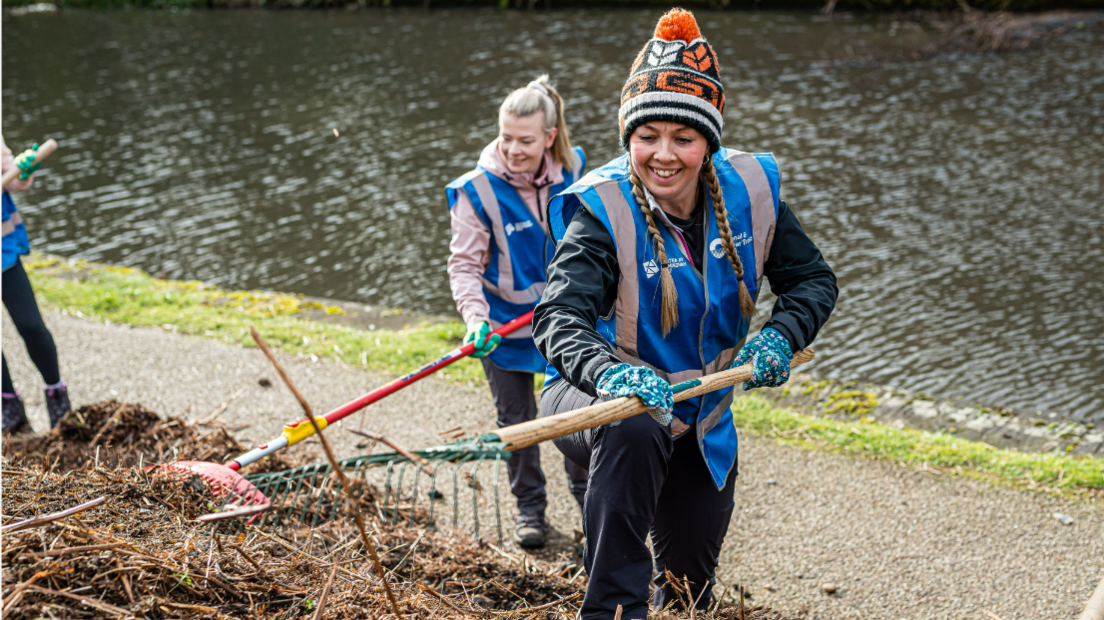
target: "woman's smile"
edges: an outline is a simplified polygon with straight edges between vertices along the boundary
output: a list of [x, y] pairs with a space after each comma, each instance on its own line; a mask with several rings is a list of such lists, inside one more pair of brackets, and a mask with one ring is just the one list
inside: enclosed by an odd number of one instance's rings
[[662, 183], [670, 182], [681, 170], [681, 168], [677, 168], [673, 169], [669, 168], [661, 168], [653, 166], [648, 167], [656, 178], [657, 176], [657, 182]]

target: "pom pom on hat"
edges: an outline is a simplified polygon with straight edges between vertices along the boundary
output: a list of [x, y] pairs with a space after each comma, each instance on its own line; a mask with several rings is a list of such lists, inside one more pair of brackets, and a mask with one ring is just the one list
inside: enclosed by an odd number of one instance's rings
[[692, 13], [680, 8], [674, 8], [662, 16], [658, 22], [653, 37], [668, 41], [681, 40], [688, 43], [703, 36]]
[[635, 59], [628, 79], [622, 89], [619, 113], [620, 140], [622, 148], [628, 150], [630, 137], [637, 126], [652, 121], [674, 122], [697, 129], [709, 141], [710, 151], [715, 153], [720, 147], [725, 99], [716, 55], [702, 34], [692, 13], [680, 8], [673, 8], [659, 19], [652, 39], [647, 42]]

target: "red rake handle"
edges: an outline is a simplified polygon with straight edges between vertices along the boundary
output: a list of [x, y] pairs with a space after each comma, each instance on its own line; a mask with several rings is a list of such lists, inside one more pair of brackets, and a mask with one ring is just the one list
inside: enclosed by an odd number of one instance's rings
[[[475, 343], [471, 342], [451, 351], [411, 372], [384, 385], [330, 412], [323, 417], [331, 424], [425, 377], [438, 371], [459, 360], [472, 354], [475, 349]], [[507, 323], [492, 333], [504, 337], [523, 327], [531, 324], [534, 312], [530, 312]], [[304, 417], [303, 422], [308, 422]]]
[[[315, 419], [321, 428], [340, 420], [423, 378], [440, 370], [455, 362], [472, 354], [475, 350], [474, 341], [451, 351], [411, 372], [388, 383], [320, 417]], [[307, 418], [302, 418], [284, 426], [282, 436], [247, 453], [227, 463], [226, 466], [235, 471], [285, 447], [297, 443], [314, 434], [314, 429]], [[505, 324], [492, 333], [505, 337], [521, 328], [531, 324], [534, 312], [530, 312]]]

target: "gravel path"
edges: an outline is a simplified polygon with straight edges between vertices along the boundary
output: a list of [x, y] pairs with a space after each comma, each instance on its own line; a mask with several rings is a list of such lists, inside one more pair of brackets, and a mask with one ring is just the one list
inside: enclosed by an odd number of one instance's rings
[[[1074, 618], [1104, 572], [1104, 508], [991, 486], [978, 482], [829, 454], [803, 451], [742, 434], [736, 512], [722, 555], [720, 578], [724, 583], [741, 583], [752, 592], [754, 604], [766, 604], [796, 616], [824, 619], [988, 618], [987, 611], [1003, 619]], [[162, 413], [197, 418], [238, 390], [245, 389], [222, 416], [229, 426], [251, 424], [236, 434], [245, 440], [258, 443], [276, 435], [283, 423], [298, 416], [299, 409], [259, 351], [152, 329], [131, 329], [50, 313], [45, 317], [59, 345], [62, 369], [77, 405], [112, 398], [143, 404]], [[440, 443], [436, 432], [460, 425], [473, 432], [493, 426], [493, 408], [487, 390], [442, 383], [431, 377], [371, 407], [364, 423], [412, 447]], [[319, 412], [326, 411], [385, 381], [384, 377], [334, 362], [282, 356], [293, 379]], [[6, 315], [3, 324], [3, 347], [17, 386], [24, 394], [35, 429], [47, 428], [41, 383]], [[547, 446], [542, 453], [549, 484], [551, 525], [557, 530], [555, 551], [567, 549], [579, 517], [567, 490], [559, 453]], [[328, 432], [342, 456], [356, 454], [356, 438], [335, 428]], [[1073, 517], [1073, 525], [1063, 525], [1051, 516], [1056, 511]], [[839, 588], [834, 596], [823, 594], [821, 585], [830, 582]], [[261, 376], [276, 382], [273, 388], [259, 386]], [[357, 416], [344, 423], [360, 424]]]

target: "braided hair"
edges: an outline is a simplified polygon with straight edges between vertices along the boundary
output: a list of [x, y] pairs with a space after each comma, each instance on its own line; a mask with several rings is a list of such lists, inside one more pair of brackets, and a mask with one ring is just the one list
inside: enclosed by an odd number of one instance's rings
[[[655, 222], [655, 217], [643, 191], [643, 184], [631, 162], [629, 168], [632, 193], [645, 218], [648, 230], [653, 240], [660, 267], [661, 303], [661, 330], [664, 338], [679, 323], [678, 310], [678, 293], [670, 269], [663, 239]], [[723, 196], [711, 157], [707, 157], [702, 168], [703, 177], [709, 189], [715, 212], [722, 245], [738, 280], [740, 310], [743, 317], [753, 316], [755, 305], [743, 280], [744, 268], [734, 245]]]
[[664, 339], [672, 329], [679, 324], [678, 309], [678, 294], [668, 262], [663, 239], [655, 222], [654, 216], [644, 194], [642, 182], [637, 174], [635, 166], [630, 163], [629, 168], [632, 187], [632, 193], [645, 218], [648, 230], [654, 242], [655, 250], [660, 266], [661, 304], [661, 325], [662, 335]]
[[741, 260], [738, 255], [733, 241], [723, 196], [711, 157], [707, 157], [702, 169], [703, 175], [710, 192], [716, 216], [721, 242], [729, 261], [733, 268], [738, 281], [739, 290], [738, 294], [741, 313], [744, 317], [751, 317], [755, 310], [755, 304], [744, 282], [744, 269]]

